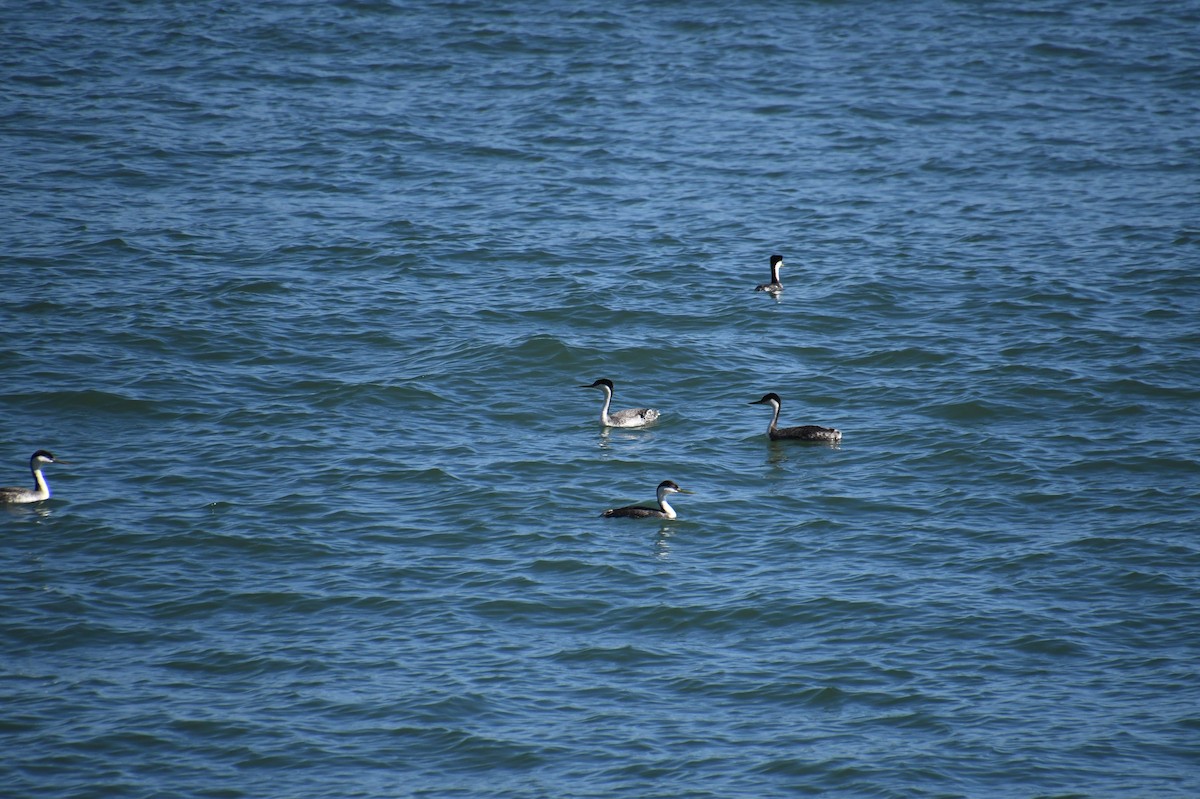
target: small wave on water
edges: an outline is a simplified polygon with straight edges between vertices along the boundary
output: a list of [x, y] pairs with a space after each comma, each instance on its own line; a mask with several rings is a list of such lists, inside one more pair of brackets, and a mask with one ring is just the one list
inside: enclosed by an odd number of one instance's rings
[[75, 391], [58, 391], [51, 394], [9, 394], [10, 400], [25, 407], [40, 408], [52, 415], [96, 414], [122, 416], [132, 415], [143, 416], [156, 413], [166, 414], [155, 401], [132, 397], [112, 392], [90, 389]]

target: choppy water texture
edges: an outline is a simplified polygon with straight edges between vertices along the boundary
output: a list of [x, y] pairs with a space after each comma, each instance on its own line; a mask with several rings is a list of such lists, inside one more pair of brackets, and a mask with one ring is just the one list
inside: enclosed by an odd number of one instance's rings
[[[916, 797], [1194, 797], [1200, 794], [1200, 504], [1200, 143], [1200, 6], [1195, 2], [291, 3], [34, 3], [0, 9], [3, 293], [0, 297], [0, 461], [6, 485], [26, 480], [29, 453], [44, 447], [75, 463], [49, 472], [54, 499], [0, 513], [0, 778], [6, 795], [49, 797]], [[768, 409], [747, 404], [771, 390], [784, 396], [783, 424], [818, 423], [845, 431], [840, 447], [768, 444]], [[664, 417], [650, 430], [601, 432], [598, 392], [575, 388], [603, 376], [616, 381], [618, 406], [654, 405]], [[651, 498], [662, 478], [689, 488], [672, 523], [600, 519], [603, 508]], [[787, 256], [782, 297], [754, 293], [773, 251]]]

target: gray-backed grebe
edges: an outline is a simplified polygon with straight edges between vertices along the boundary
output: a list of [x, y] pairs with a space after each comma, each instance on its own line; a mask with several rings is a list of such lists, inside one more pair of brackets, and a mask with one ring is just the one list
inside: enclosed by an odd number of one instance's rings
[[67, 462], [56, 460], [53, 454], [45, 450], [39, 450], [30, 457], [30, 468], [35, 484], [35, 489], [15, 487], [6, 487], [0, 488], [0, 503], [9, 504], [38, 502], [48, 499], [51, 495], [50, 489], [42, 473], [43, 467], [48, 464], [56, 463], [67, 464]]
[[776, 254], [771, 256], [770, 260], [771, 280], [769, 283], [756, 286], [755, 290], [776, 293], [783, 291], [783, 286], [780, 280], [780, 270], [783, 266], [783, 256]]
[[611, 380], [600, 378], [591, 384], [578, 386], [582, 388], [600, 388], [604, 393], [605, 397], [600, 416], [602, 425], [612, 427], [628, 428], [645, 426], [660, 418], [660, 413], [657, 409], [645, 408], [627, 409], [609, 413], [609, 409], [613, 394], [614, 385]]
[[838, 429], [811, 425], [798, 426], [779, 429], [777, 424], [781, 408], [781, 401], [779, 395], [773, 392], [765, 395], [759, 400], [748, 404], [770, 404], [773, 408], [773, 415], [768, 428], [768, 435], [771, 440], [796, 440], [838, 442], [842, 437], [842, 433]]
[[640, 506], [628, 506], [606, 510], [602, 513], [602, 517], [613, 518], [655, 518], [671, 520], [677, 518], [676, 512], [667, 501], [666, 497], [670, 494], [677, 493], [690, 494], [694, 492], [681, 489], [674, 481], [666, 480], [658, 485], [656, 495], [659, 507], [655, 508]]

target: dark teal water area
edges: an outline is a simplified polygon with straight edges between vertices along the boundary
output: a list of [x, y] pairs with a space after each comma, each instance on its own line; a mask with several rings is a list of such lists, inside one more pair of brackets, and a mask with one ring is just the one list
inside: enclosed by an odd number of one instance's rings
[[[0, 793], [16, 797], [361, 797], [1182, 797], [1200, 796], [1200, 4], [1193, 2], [525, 2], [137, 3], [32, 1], [0, 8], [0, 273], [0, 483], [25, 483], [29, 454], [45, 447], [73, 465], [50, 467], [51, 500], [0, 511]], [[840, 447], [768, 443], [769, 410], [748, 404], [771, 390], [783, 396], [782, 423], [837, 426]], [[602, 509], [651, 498], [663, 478], [689, 489], [673, 522], [600, 519]], [[664, 414], [650, 430], [601, 430], [596, 377], [616, 382], [616, 407], [653, 406]], [[755, 293], [774, 251], [786, 256], [782, 296]]]

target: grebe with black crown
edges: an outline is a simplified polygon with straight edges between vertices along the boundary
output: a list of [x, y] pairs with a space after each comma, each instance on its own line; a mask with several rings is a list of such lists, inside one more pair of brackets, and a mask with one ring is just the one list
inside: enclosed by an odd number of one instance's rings
[[773, 415], [768, 428], [768, 435], [771, 440], [791, 440], [836, 442], [841, 440], [842, 434], [839, 430], [815, 425], [804, 425], [779, 429], [776, 425], [780, 414], [781, 406], [781, 400], [778, 394], [772, 392], [764, 395], [760, 400], [754, 401], [748, 404], [770, 404], [773, 408]]
[[780, 280], [780, 270], [783, 266], [783, 259], [782, 255], [776, 254], [771, 256], [770, 261], [771, 279], [770, 283], [757, 285], [755, 291], [764, 291], [772, 293], [777, 293], [783, 291], [783, 286]]
[[614, 385], [610, 379], [600, 378], [591, 384], [578, 386], [582, 388], [599, 388], [604, 392], [605, 398], [600, 415], [602, 425], [610, 427], [629, 428], [645, 426], [657, 420], [660, 416], [660, 412], [652, 408], [642, 408], [621, 410], [610, 414], [609, 409], [613, 395]]
[[672, 520], [677, 518], [677, 513], [667, 501], [666, 497], [670, 494], [677, 493], [690, 494], [694, 492], [682, 489], [674, 482], [670, 480], [665, 480], [657, 486], [656, 497], [660, 508], [654, 508], [642, 506], [628, 506], [606, 510], [601, 515], [607, 518], [655, 518]]
[[51, 496], [51, 491], [42, 473], [44, 465], [53, 463], [68, 464], [64, 461], [56, 460], [53, 454], [45, 450], [39, 450], [30, 457], [30, 468], [35, 484], [35, 489], [15, 487], [0, 487], [0, 504], [7, 504], [30, 503], [46, 500]]

